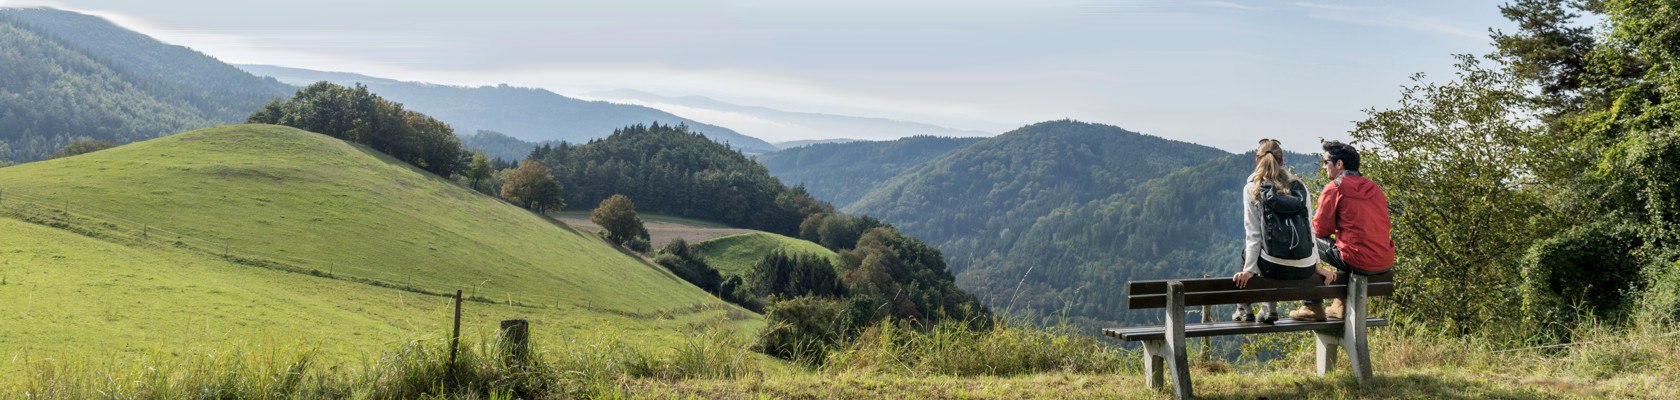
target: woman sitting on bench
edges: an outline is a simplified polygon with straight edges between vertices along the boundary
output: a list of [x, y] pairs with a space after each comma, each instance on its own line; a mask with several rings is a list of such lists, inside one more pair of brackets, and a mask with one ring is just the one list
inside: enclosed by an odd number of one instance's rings
[[[1280, 143], [1274, 139], [1261, 139], [1256, 155], [1255, 169], [1248, 178], [1242, 192], [1245, 235], [1242, 270], [1231, 278], [1239, 288], [1246, 287], [1248, 281], [1256, 275], [1270, 279], [1287, 280], [1306, 279], [1322, 275], [1327, 285], [1335, 280], [1335, 273], [1322, 274], [1316, 266], [1319, 260], [1312, 234], [1309, 190], [1287, 170]], [[1260, 310], [1258, 321], [1270, 324], [1277, 320], [1276, 302], [1267, 302]], [[1256, 321], [1256, 316], [1247, 304], [1239, 304], [1232, 318], [1239, 321]], [[1305, 301], [1307, 308], [1322, 307], [1317, 300]]]

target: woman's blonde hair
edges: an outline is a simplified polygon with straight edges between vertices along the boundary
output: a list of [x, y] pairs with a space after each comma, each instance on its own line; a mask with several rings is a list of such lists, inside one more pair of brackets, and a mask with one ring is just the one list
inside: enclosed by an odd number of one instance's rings
[[1280, 142], [1274, 139], [1261, 139], [1256, 154], [1256, 162], [1254, 171], [1246, 181], [1256, 183], [1255, 188], [1250, 194], [1252, 198], [1258, 201], [1260, 197], [1260, 183], [1269, 181], [1280, 194], [1291, 194], [1293, 184], [1297, 179], [1288, 171], [1284, 159], [1284, 154]]

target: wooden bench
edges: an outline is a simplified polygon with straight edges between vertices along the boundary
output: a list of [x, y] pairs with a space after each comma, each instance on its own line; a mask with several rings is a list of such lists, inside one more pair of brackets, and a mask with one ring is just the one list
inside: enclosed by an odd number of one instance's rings
[[[1314, 331], [1317, 344], [1317, 370], [1321, 377], [1334, 365], [1337, 348], [1345, 349], [1349, 356], [1352, 372], [1361, 385], [1372, 378], [1366, 331], [1366, 327], [1387, 325], [1387, 319], [1367, 317], [1367, 296], [1385, 296], [1393, 293], [1392, 273], [1370, 276], [1343, 274], [1332, 285], [1323, 285], [1322, 278], [1299, 280], [1272, 280], [1256, 277], [1250, 280], [1246, 288], [1238, 288], [1230, 278], [1136, 281], [1128, 282], [1128, 309], [1165, 308], [1166, 320], [1165, 325], [1104, 329], [1103, 334], [1123, 340], [1143, 342], [1145, 370], [1150, 388], [1161, 388], [1163, 384], [1163, 362], [1172, 373], [1175, 397], [1182, 399], [1194, 397], [1188, 367], [1186, 338], [1302, 331]], [[1344, 298], [1345, 318], [1318, 322], [1295, 321], [1284, 316], [1274, 324], [1255, 322], [1219, 322], [1185, 323], [1186, 307], [1211, 305], [1323, 299]], [[1280, 313], [1287, 312], [1280, 304]]]

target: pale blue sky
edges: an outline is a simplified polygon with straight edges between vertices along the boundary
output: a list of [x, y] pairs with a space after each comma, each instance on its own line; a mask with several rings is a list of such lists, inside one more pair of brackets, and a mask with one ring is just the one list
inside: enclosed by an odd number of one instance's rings
[[1365, 108], [1390, 106], [1410, 74], [1423, 71], [1441, 79], [1451, 72], [1452, 54], [1488, 52], [1487, 28], [1510, 29], [1493, 1], [1345, 2], [1259, 1], [676, 1], [261, 1], [0, 1], [5, 6], [43, 5], [101, 15], [132, 29], [236, 63], [256, 63], [360, 73], [397, 79], [471, 85], [504, 83], [547, 88], [566, 95], [627, 87], [668, 95], [702, 95], [738, 103], [784, 109], [894, 118], [996, 132], [1043, 120], [1069, 118], [1112, 124], [1151, 134], [1244, 152], [1260, 137], [1279, 137], [1294, 151], [1313, 151], [1319, 137], [1342, 139]]

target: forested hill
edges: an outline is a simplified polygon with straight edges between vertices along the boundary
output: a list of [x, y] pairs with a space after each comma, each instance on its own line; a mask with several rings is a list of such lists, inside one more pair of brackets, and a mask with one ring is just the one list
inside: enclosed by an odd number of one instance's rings
[[785, 186], [762, 166], [740, 152], [711, 140], [704, 134], [689, 131], [687, 127], [654, 124], [632, 126], [616, 130], [606, 138], [579, 145], [565, 143], [539, 146], [528, 158], [548, 166], [562, 185], [565, 208], [588, 210], [616, 193], [631, 197], [639, 211], [694, 218], [795, 236], [803, 219], [811, 214], [831, 210], [832, 206], [820, 203], [801, 190]]
[[289, 95], [295, 89], [273, 80], [255, 77], [189, 48], [166, 44], [93, 16], [51, 9], [0, 9], [0, 93], [0, 147], [0, 161], [33, 161], [83, 137], [126, 143], [197, 128], [240, 121], [268, 101]]
[[[906, 170], [844, 208], [849, 212], [878, 217], [941, 248], [960, 284], [994, 309], [1014, 316], [1053, 317], [1064, 311], [1078, 324], [1110, 323], [1131, 318], [1122, 307], [1126, 280], [1233, 272], [1241, 239], [1239, 191], [1253, 164], [1253, 154], [1233, 155], [1214, 148], [1139, 134], [1112, 126], [1069, 121], [1038, 123], [946, 153]], [[1286, 158], [1304, 178], [1316, 177], [1316, 156], [1291, 153]], [[824, 185], [838, 180], [819, 180], [806, 183], [813, 194], [835, 189]], [[836, 161], [829, 169], [865, 168]]]
[[515, 87], [506, 85], [471, 87], [400, 81], [356, 74], [261, 65], [240, 65], [244, 70], [295, 84], [303, 85], [323, 80], [344, 85], [364, 84], [374, 93], [449, 123], [459, 132], [496, 131], [529, 142], [560, 141], [579, 143], [606, 137], [616, 129], [635, 124], [682, 124], [719, 142], [752, 153], [775, 151], [776, 147], [767, 142], [723, 127], [701, 123], [648, 107], [597, 101], [586, 101], [557, 94], [544, 89]]
[[[1156, 178], [1124, 192], [1083, 203], [1061, 207], [1025, 226], [1019, 238], [990, 251], [959, 276], [960, 283], [996, 307], [1006, 307], [1017, 315], [1051, 317], [1064, 310], [1078, 322], [1113, 322], [1138, 318], [1126, 312], [1123, 287], [1128, 280], [1231, 275], [1238, 269], [1242, 232], [1240, 202], [1242, 185], [1254, 166], [1253, 152], [1223, 156]], [[1291, 153], [1286, 158], [1302, 179], [1312, 182], [1316, 177], [1316, 156]]]
[[1215, 148], [1144, 135], [1113, 126], [1063, 120], [1033, 124], [966, 147], [902, 173], [845, 208], [848, 212], [876, 216], [934, 244], [948, 255], [958, 273], [977, 258], [994, 249], [1007, 248], [1031, 222], [1057, 208], [1106, 197], [1181, 168], [1198, 164], [1226, 153]]
[[875, 188], [901, 173], [957, 149], [979, 142], [982, 138], [957, 138], [926, 136], [914, 136], [890, 141], [863, 141], [815, 144], [797, 147], [757, 156], [757, 160], [765, 165], [773, 175], [790, 185], [804, 185], [811, 194], [819, 199], [842, 205], [856, 201]]

